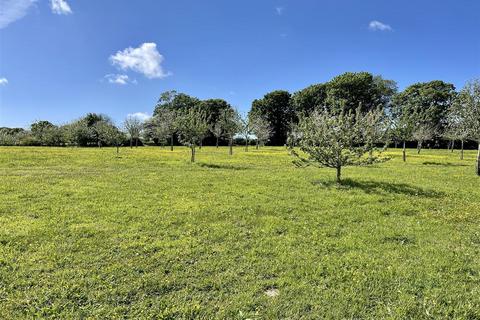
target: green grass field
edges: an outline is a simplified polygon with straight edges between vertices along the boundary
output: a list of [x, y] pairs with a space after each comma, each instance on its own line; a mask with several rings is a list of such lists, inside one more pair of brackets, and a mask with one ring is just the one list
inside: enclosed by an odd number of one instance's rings
[[122, 150], [116, 159], [114, 149], [0, 147], [0, 319], [45, 317], [60, 318], [235, 319], [404, 318], [429, 319], [449, 318], [480, 319], [480, 179], [474, 175], [474, 151], [468, 152], [464, 161], [458, 160], [458, 154], [440, 150], [425, 150], [418, 156], [410, 149], [407, 163], [402, 163], [400, 151], [390, 149], [391, 161], [373, 166], [347, 168], [343, 171], [344, 185], [338, 188], [334, 183], [334, 169], [295, 168], [285, 148], [266, 148], [245, 152], [239, 147], [230, 158], [226, 148], [204, 148], [197, 152], [197, 163], [189, 164], [189, 149], [179, 147], [173, 152], [155, 147]]

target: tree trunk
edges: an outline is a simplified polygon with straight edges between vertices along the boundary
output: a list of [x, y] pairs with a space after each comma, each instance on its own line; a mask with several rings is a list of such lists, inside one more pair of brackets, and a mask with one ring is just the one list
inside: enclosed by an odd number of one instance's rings
[[480, 140], [478, 143], [478, 150], [476, 162], [476, 173], [479, 177], [480, 175]]
[[191, 161], [192, 163], [195, 162], [195, 145], [192, 145], [191, 148]]
[[133, 138], [130, 138], [130, 148], [133, 148]]
[[229, 155], [233, 155], [233, 138], [230, 138], [229, 141]]
[[248, 152], [248, 141], [249, 143], [248, 138], [246, 138], [245, 141], [246, 141], [245, 144], [245, 151]]
[[373, 158], [373, 149], [370, 149], [369, 152], [369, 161], [372, 162]]
[[171, 137], [170, 141], [171, 139], [170, 150], [173, 151], [174, 149], [174, 136], [172, 133]]
[[455, 140], [452, 140], [451, 151], [453, 154], [455, 145]]
[[116, 147], [116, 151], [118, 157], [119, 151], [119, 145], [117, 142]]
[[199, 148], [200, 149], [202, 149], [203, 141], [203, 139], [200, 139]]
[[417, 154], [420, 154], [422, 146], [422, 142], [420, 141], [418, 141], [417, 144]]
[[403, 162], [406, 162], [406, 143], [404, 139], [403, 144], [403, 151], [402, 149], [403, 157]]
[[135, 147], [138, 148], [138, 138], [135, 138]]
[[399, 142], [395, 141], [395, 149], [399, 148], [398, 147], [398, 143]]
[[218, 150], [219, 146], [219, 137], [216, 137], [216, 147]]
[[259, 141], [257, 138], [256, 143], [256, 148], [258, 151], [259, 147]]
[[461, 148], [460, 159], [463, 160], [464, 158], [464, 140], [461, 140]]
[[337, 166], [336, 169], [336, 180], [337, 184], [340, 184], [341, 182], [341, 166]]

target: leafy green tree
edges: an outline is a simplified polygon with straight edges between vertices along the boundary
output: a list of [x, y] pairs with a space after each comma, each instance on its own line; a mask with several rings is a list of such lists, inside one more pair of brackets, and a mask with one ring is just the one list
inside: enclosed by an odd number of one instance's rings
[[33, 123], [32, 123], [30, 127], [30, 130], [33, 136], [39, 141], [41, 145], [52, 145], [52, 141], [47, 141], [52, 135], [52, 131], [57, 127], [48, 121], [37, 121]]
[[81, 119], [70, 124], [67, 128], [67, 139], [72, 145], [81, 146], [87, 146], [93, 143], [97, 144], [97, 140], [93, 128], [88, 126], [86, 122]]
[[62, 127], [55, 126], [45, 132], [44, 137], [44, 141], [45, 145], [50, 146], [64, 146], [65, 144], [64, 134], [63, 129]]
[[[217, 133], [220, 129], [217, 124], [222, 113], [226, 110], [233, 109], [229, 103], [222, 99], [214, 99], [200, 100], [185, 94], [174, 91], [167, 91], [162, 94], [154, 110], [154, 117], [166, 110], [178, 112], [179, 111], [183, 111], [194, 108], [201, 109], [206, 116], [210, 131], [205, 132], [203, 139], [201, 137], [200, 148], [204, 139], [208, 143], [213, 143], [213, 128], [217, 125]], [[219, 140], [223, 136], [220, 136], [215, 140]]]
[[162, 93], [154, 109], [153, 116], [156, 116], [158, 112], [163, 109], [168, 109], [177, 111], [181, 111], [192, 108], [197, 107], [200, 101], [199, 99], [195, 98], [183, 93], [179, 93], [173, 90], [171, 91], [167, 91]]
[[118, 141], [117, 137], [123, 137], [123, 135], [117, 127], [112, 123], [108, 121], [97, 121], [94, 126], [98, 136], [99, 146], [116, 146]]
[[[327, 96], [327, 84], [316, 84], [308, 87], [297, 92], [292, 95], [291, 103], [293, 111], [297, 114], [304, 114], [308, 115], [316, 109], [324, 106]], [[295, 122], [299, 120], [296, 118]]]
[[191, 162], [195, 162], [196, 146], [200, 144], [201, 139], [204, 135], [208, 128], [207, 115], [206, 117], [205, 112], [197, 108], [190, 108], [179, 113], [178, 118], [178, 125], [180, 142], [187, 146], [191, 149]]
[[[362, 165], [379, 160], [379, 158], [365, 159], [364, 155], [369, 152], [372, 146], [363, 142], [367, 139], [374, 139], [365, 136], [369, 131], [363, 130], [364, 121], [359, 121], [359, 113], [361, 113], [359, 108], [355, 111], [345, 111], [344, 107], [339, 103], [332, 102], [327, 107], [316, 110], [311, 115], [301, 117], [299, 122], [298, 129], [302, 134], [302, 138], [299, 143], [300, 150], [309, 156], [303, 159], [292, 147], [291, 152], [298, 159], [294, 162], [299, 166], [314, 165], [336, 169], [336, 179], [337, 183], [341, 183], [341, 171], [344, 166]], [[367, 116], [369, 118], [381, 121], [379, 117]], [[343, 110], [338, 113], [332, 110]]]
[[454, 85], [437, 80], [424, 83], [417, 83], [408, 87], [402, 92], [395, 95], [392, 100], [392, 109], [394, 113], [399, 113], [415, 115], [414, 124], [415, 128], [426, 126], [431, 127], [437, 132], [443, 132], [445, 128], [447, 114], [450, 107], [455, 98], [456, 94]]
[[8, 135], [14, 135], [20, 133], [25, 132], [25, 129], [21, 128], [16, 128], [0, 127], [0, 133], [2, 133]]
[[[326, 83], [326, 99], [338, 101], [342, 101], [342, 107], [347, 111], [355, 111], [361, 104], [362, 112], [368, 111], [380, 107], [387, 108], [390, 102], [392, 96], [396, 93], [397, 89], [396, 83], [391, 80], [386, 80], [379, 76], [374, 76], [367, 72], [360, 72], [356, 73], [348, 72], [334, 78], [330, 81]], [[337, 105], [330, 107], [339, 107]]]
[[163, 147], [166, 143], [166, 137], [162, 136], [161, 140], [157, 135], [156, 131], [157, 129], [155, 123], [155, 119], [154, 117], [150, 117], [144, 121], [142, 131], [142, 138], [147, 142], [153, 141], [154, 143], [159, 144]]
[[375, 94], [374, 103], [376, 103], [377, 107], [380, 106], [386, 111], [388, 110], [391, 105], [392, 99], [394, 95], [398, 92], [398, 88], [397, 83], [393, 80], [385, 79], [379, 75], [373, 76], [373, 80], [375, 87], [375, 91], [374, 89]]
[[13, 145], [20, 146], [38, 146], [40, 145], [39, 140], [34, 137], [31, 133], [30, 131], [25, 131], [15, 134], [14, 138], [15, 144]]
[[0, 129], [0, 146], [12, 146], [17, 144], [17, 138], [20, 133], [23, 132], [23, 128], [22, 131], [13, 132], [7, 129], [11, 129], [3, 127], [1, 128]]
[[66, 143], [73, 145], [82, 146], [91, 146], [95, 145], [100, 146], [101, 142], [96, 127], [96, 123], [101, 122], [112, 123], [111, 119], [105, 115], [93, 113], [88, 113], [87, 115], [61, 128]]
[[124, 134], [117, 128], [114, 124], [107, 121], [99, 121], [95, 123], [95, 128], [97, 132], [99, 141], [99, 146], [105, 145], [108, 146], [115, 146], [117, 155], [119, 154], [119, 148], [125, 138]]
[[86, 146], [93, 137], [91, 136], [90, 131], [84, 122], [80, 119], [72, 122], [63, 126], [64, 138], [67, 145], [72, 146]]
[[231, 105], [226, 101], [222, 99], [206, 99], [208, 100], [203, 100], [199, 102], [198, 106], [206, 115], [208, 119], [209, 125], [214, 125], [219, 119], [221, 115], [225, 110], [232, 109]]
[[101, 114], [93, 113], [87, 113], [82, 120], [83, 121], [85, 122], [88, 127], [93, 127], [97, 122], [102, 121], [111, 121], [109, 117], [105, 115]]
[[233, 109], [231, 105], [223, 99], [208, 99], [199, 102], [198, 107], [205, 113], [210, 130], [206, 133], [205, 140], [208, 143], [213, 144], [215, 139], [215, 145], [218, 146], [219, 140], [223, 138], [223, 135], [221, 127], [222, 123], [222, 119], [220, 119], [226, 110], [231, 110]]
[[253, 100], [252, 107], [250, 114], [254, 119], [257, 116], [262, 116], [269, 124], [273, 132], [270, 141], [272, 145], [285, 145], [289, 128], [289, 123], [295, 118], [295, 113], [290, 102], [291, 97], [290, 92], [279, 90], [267, 94], [261, 99]]

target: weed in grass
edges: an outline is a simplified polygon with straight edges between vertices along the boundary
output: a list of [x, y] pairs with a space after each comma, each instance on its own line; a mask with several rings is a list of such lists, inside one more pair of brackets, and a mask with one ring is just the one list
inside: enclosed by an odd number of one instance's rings
[[396, 243], [402, 245], [406, 245], [413, 244], [415, 243], [415, 239], [412, 237], [407, 236], [403, 235], [395, 235], [393, 236], [385, 237], [383, 240], [384, 243], [389, 243], [387, 242]]

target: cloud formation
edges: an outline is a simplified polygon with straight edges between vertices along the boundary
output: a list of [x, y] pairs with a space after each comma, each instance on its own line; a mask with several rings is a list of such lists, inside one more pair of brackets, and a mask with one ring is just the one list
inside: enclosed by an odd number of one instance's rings
[[22, 18], [27, 14], [28, 10], [37, 0], [0, 0], [0, 29], [7, 27], [11, 23]]
[[109, 57], [111, 64], [122, 70], [131, 70], [142, 74], [149, 79], [167, 77], [171, 73], [165, 72], [161, 64], [165, 58], [157, 51], [156, 43], [143, 43], [140, 47], [136, 48], [129, 47]]
[[280, 15], [282, 15], [284, 11], [284, 7], [276, 7], [275, 9], [277, 14]]
[[73, 13], [68, 3], [64, 0], [51, 0], [51, 7], [52, 11], [54, 14], [63, 15], [67, 15]]
[[4, 85], [8, 84], [8, 80], [5, 78], [0, 78], [0, 86], [4, 86]]
[[[29, 10], [38, 0], [0, 0], [0, 30], [6, 27], [10, 24], [22, 18], [27, 14]], [[50, 5], [51, 9], [54, 14], [65, 15], [73, 13], [68, 3], [64, 0], [50, 0]]]
[[141, 112], [135, 112], [137, 113], [128, 114], [127, 117], [132, 117], [137, 118], [143, 121], [144, 122], [152, 117], [147, 113]]
[[133, 83], [135, 84], [138, 82], [135, 80], [131, 80], [128, 75], [120, 74], [107, 74], [106, 76], [105, 74], [105, 79], [110, 83], [112, 84], [125, 85], [129, 83]]
[[392, 29], [390, 25], [382, 23], [382, 22], [375, 20], [374, 20], [369, 23], [369, 29], [373, 31], [392, 31]]

